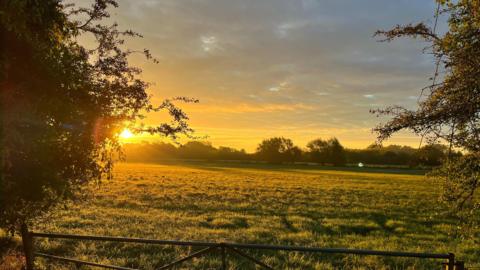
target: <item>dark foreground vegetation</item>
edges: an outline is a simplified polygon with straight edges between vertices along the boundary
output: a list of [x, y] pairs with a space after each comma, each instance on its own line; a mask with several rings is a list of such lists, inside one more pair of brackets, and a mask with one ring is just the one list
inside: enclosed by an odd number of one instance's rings
[[[387, 146], [373, 145], [363, 149], [345, 149], [336, 138], [327, 140], [317, 139], [309, 142], [305, 148], [296, 147], [290, 139], [278, 137], [264, 140], [259, 144], [256, 152], [252, 153], [225, 146], [215, 147], [210, 142], [192, 141], [180, 146], [162, 142], [156, 143], [150, 143], [146, 142], [126, 144], [124, 148], [127, 162], [141, 162], [160, 163], [171, 159], [225, 161], [252, 161], [274, 163], [291, 163], [300, 162], [317, 163], [323, 165], [344, 166], [348, 164], [354, 164], [396, 166], [415, 168], [440, 166], [449, 154], [449, 149], [446, 145], [437, 144], [427, 145], [417, 149], [408, 146], [392, 145]], [[454, 152], [453, 155], [460, 156], [460, 152]]]

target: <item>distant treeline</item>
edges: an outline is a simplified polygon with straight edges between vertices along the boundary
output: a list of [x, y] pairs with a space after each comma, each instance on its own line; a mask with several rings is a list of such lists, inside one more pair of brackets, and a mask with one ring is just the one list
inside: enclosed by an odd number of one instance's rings
[[[286, 163], [303, 162], [337, 166], [362, 163], [366, 165], [397, 165], [413, 167], [441, 165], [449, 153], [449, 148], [441, 144], [433, 144], [424, 146], [418, 149], [407, 146], [394, 145], [386, 146], [372, 145], [364, 149], [345, 149], [335, 137], [327, 140], [316, 139], [308, 143], [304, 149], [293, 144], [292, 140], [281, 137], [274, 137], [262, 141], [254, 153], [247, 153], [244, 149], [239, 150], [234, 148], [221, 146], [215, 148], [210, 142], [196, 141], [191, 141], [179, 146], [164, 142], [152, 143], [145, 142], [125, 145], [124, 151], [127, 162], [159, 162], [174, 159], [197, 160], [207, 160], [216, 161], [220, 160], [243, 161], [252, 161], [274, 163]], [[458, 152], [452, 152], [451, 155], [462, 155]]]

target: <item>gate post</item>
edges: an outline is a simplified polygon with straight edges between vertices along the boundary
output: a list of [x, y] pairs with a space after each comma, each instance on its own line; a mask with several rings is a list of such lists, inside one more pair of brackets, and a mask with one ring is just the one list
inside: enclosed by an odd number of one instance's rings
[[26, 270], [34, 270], [33, 248], [33, 240], [26, 224], [24, 222], [21, 227], [21, 231], [22, 241], [24, 251], [26, 267]]
[[222, 261], [222, 270], [227, 270], [226, 255], [226, 251], [225, 244], [221, 245]]
[[455, 257], [453, 253], [449, 253], [448, 263], [447, 268], [447, 270], [455, 270]]

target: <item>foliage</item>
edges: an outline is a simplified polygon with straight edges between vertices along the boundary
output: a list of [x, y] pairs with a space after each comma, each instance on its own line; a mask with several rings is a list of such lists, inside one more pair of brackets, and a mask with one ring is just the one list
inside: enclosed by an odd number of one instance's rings
[[430, 144], [420, 148], [415, 154], [412, 161], [413, 163], [429, 166], [437, 166], [442, 165], [447, 158], [448, 152], [448, 147], [444, 145], [440, 144]]
[[253, 158], [243, 150], [239, 150], [229, 147], [221, 146], [217, 148], [213, 147], [210, 143], [198, 141], [190, 141], [178, 147], [172, 144], [163, 142], [153, 143], [149, 143], [145, 142], [141, 143], [131, 143], [124, 145], [122, 149], [124, 153], [126, 162], [161, 162], [166, 160], [181, 159], [217, 160], [250, 160]]
[[328, 163], [332, 164], [336, 166], [342, 166], [346, 164], [346, 156], [345, 151], [343, 147], [340, 143], [337, 138], [332, 138], [328, 140], [317, 139], [312, 141], [307, 144], [307, 148], [311, 151], [309, 151], [311, 161], [324, 164]]
[[453, 146], [476, 152], [480, 151], [480, 50], [479, 42], [480, 38], [480, 12], [480, 0], [463, 0], [461, 1], [442, 1], [443, 13], [449, 14], [449, 31], [442, 36], [437, 35], [434, 31], [422, 23], [416, 25], [398, 26], [388, 31], [379, 31], [375, 34], [385, 36], [385, 40], [389, 41], [402, 36], [421, 38], [431, 43], [431, 50], [445, 71], [442, 82], [437, 82], [426, 88], [428, 94], [420, 101], [418, 110], [413, 111], [398, 107], [391, 107], [375, 112], [394, 116], [390, 121], [376, 128], [380, 140], [384, 140], [401, 129], [409, 129], [420, 135], [427, 136], [432, 142], [441, 139], [451, 142]]
[[197, 159], [205, 158], [209, 159], [212, 158], [215, 153], [216, 149], [209, 143], [207, 142], [191, 141], [179, 147], [177, 154], [178, 158]]
[[275, 137], [264, 140], [258, 145], [256, 155], [262, 160], [272, 163], [293, 162], [300, 152], [301, 154], [300, 149], [293, 144], [292, 140], [286, 138], [280, 137]]
[[[407, 146], [392, 145], [386, 146], [377, 145], [371, 146], [365, 149], [346, 149], [347, 159], [349, 163], [357, 163], [361, 162], [367, 164], [399, 165], [405, 165], [411, 167], [433, 167], [442, 165], [446, 161], [449, 151], [447, 146], [440, 144], [432, 144], [426, 145], [418, 149]], [[461, 152], [452, 151], [450, 156], [462, 156]]]
[[217, 151], [217, 158], [220, 160], [247, 160], [251, 158], [249, 157], [244, 149], [238, 150], [230, 147], [220, 146]]
[[412, 164], [412, 160], [414, 160], [414, 156], [418, 150], [414, 148], [408, 146], [392, 145], [386, 146], [376, 145], [372, 145], [364, 149], [346, 149], [347, 160], [350, 163], [379, 164], [390, 165], [403, 165], [414, 166], [420, 164]]
[[130, 143], [123, 146], [122, 148], [123, 154], [124, 152], [125, 161], [130, 162], [145, 162], [152, 163], [167, 159], [173, 159], [178, 157], [178, 150], [176, 146], [172, 144], [168, 143], [161, 142], [153, 143], [147, 143]]
[[[368, 165], [405, 166], [413, 168], [429, 168], [441, 165], [446, 160], [449, 150], [445, 145], [437, 144], [424, 146], [418, 149], [407, 146], [392, 145], [386, 146], [376, 145], [368, 147], [364, 149], [342, 149], [340, 142], [331, 139], [329, 140], [316, 139], [309, 143], [304, 151], [297, 146], [293, 146], [289, 155], [283, 155], [278, 162], [308, 162], [328, 165], [343, 166], [347, 164], [356, 164], [361, 163]], [[138, 143], [128, 143], [122, 147], [127, 162], [140, 162], [161, 163], [168, 160], [179, 159], [215, 160], [259, 162], [266, 161], [265, 157], [254, 153], [247, 153], [244, 149], [238, 150], [234, 148], [224, 146], [214, 147], [210, 142], [192, 141], [179, 146], [164, 142], [150, 143], [146, 142]], [[452, 151], [450, 156], [462, 156], [461, 152]]]
[[468, 236], [478, 221], [471, 217], [480, 217], [480, 199], [475, 196], [475, 192], [480, 186], [480, 156], [474, 154], [470, 154], [450, 160], [441, 167], [433, 171], [430, 175], [440, 181], [443, 186], [443, 190], [442, 199], [453, 208], [455, 215], [459, 220], [461, 232]]
[[[419, 102], [417, 110], [409, 110], [396, 106], [374, 111], [380, 115], [389, 115], [394, 116], [391, 120], [374, 128], [378, 133], [379, 140], [385, 140], [398, 131], [404, 129], [409, 129], [433, 142], [440, 140], [446, 141], [452, 146], [471, 154], [466, 157], [447, 163], [445, 168], [437, 173], [437, 177], [454, 182], [445, 186], [447, 194], [455, 191], [457, 186], [465, 183], [466, 194], [473, 200], [478, 185], [468, 185], [463, 179], [475, 179], [479, 172], [477, 166], [468, 166], [462, 170], [461, 178], [455, 181], [449, 174], [449, 169], [457, 170], [455, 164], [464, 164], [465, 160], [478, 157], [480, 152], [480, 0], [437, 0], [439, 7], [439, 13], [448, 16], [448, 31], [440, 36], [435, 30], [422, 23], [414, 25], [397, 26], [389, 31], [379, 31], [375, 34], [384, 37], [387, 42], [400, 37], [419, 38], [431, 44], [428, 48], [435, 57], [440, 68], [436, 68], [432, 85], [424, 89], [426, 93]], [[450, 198], [446, 202], [450, 204], [453, 210], [459, 204]], [[437, 83], [438, 70], [443, 70], [441, 81]], [[456, 198], [462, 202], [462, 196]]]
[[[179, 133], [188, 134], [192, 131], [187, 124], [188, 116], [173, 104], [177, 100], [191, 102], [196, 100], [181, 98], [167, 100], [158, 107], [152, 105], [146, 91], [148, 84], [137, 77], [142, 70], [129, 64], [128, 57], [137, 51], [125, 49], [125, 37], [139, 37], [140, 35], [130, 30], [118, 30], [117, 24], [105, 25], [101, 23], [102, 19], [110, 17], [107, 7], [117, 7], [116, 0], [96, 0], [91, 7], [77, 7], [54, 0], [37, 1], [31, 0], [19, 0], [0, 2], [0, 31], [3, 46], [0, 55], [1, 80], [2, 156], [0, 188], [0, 226], [13, 231], [20, 225], [46, 212], [54, 205], [78, 194], [86, 184], [110, 175], [114, 154], [119, 148], [116, 134], [127, 124], [132, 125], [140, 121], [145, 111], [166, 110], [172, 117], [172, 122], [149, 128], [138, 123], [137, 129], [172, 137]], [[96, 41], [94, 49], [85, 48], [78, 40], [87, 33]], [[145, 57], [154, 61], [148, 50], [142, 50]]]

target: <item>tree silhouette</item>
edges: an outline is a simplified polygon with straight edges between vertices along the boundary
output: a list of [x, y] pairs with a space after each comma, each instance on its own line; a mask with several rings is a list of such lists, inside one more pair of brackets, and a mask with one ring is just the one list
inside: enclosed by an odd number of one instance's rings
[[420, 150], [416, 152], [415, 158], [414, 156], [415, 162], [416, 164], [421, 165], [434, 166], [438, 166], [442, 164], [446, 158], [448, 153], [448, 147], [444, 145], [438, 144], [431, 144], [423, 147], [419, 149]]
[[346, 153], [343, 147], [340, 143], [337, 138], [332, 138], [328, 140], [316, 139], [308, 143], [307, 147], [309, 150], [310, 159], [314, 162], [325, 164], [329, 163], [337, 166], [342, 166], [346, 164]]
[[294, 146], [293, 142], [289, 139], [281, 137], [272, 137], [274, 138], [265, 139], [258, 145], [256, 154], [259, 159], [271, 163], [294, 162], [299, 155], [299, 148]]
[[[20, 0], [16, 1], [1, 1], [0, 6], [0, 31], [3, 46], [0, 53], [1, 81], [2, 163], [0, 185], [0, 226], [12, 232], [30, 221], [46, 212], [59, 203], [81, 193], [85, 184], [110, 176], [114, 154], [119, 148], [117, 133], [127, 124], [139, 123], [145, 111], [165, 110], [173, 117], [171, 122], [152, 127], [139, 124], [132, 128], [175, 138], [180, 133], [189, 135], [192, 131], [187, 124], [188, 118], [183, 111], [174, 105], [175, 101], [197, 102], [196, 100], [181, 98], [166, 100], [159, 106], [153, 106], [146, 92], [147, 83], [138, 78], [141, 70], [129, 64], [128, 57], [137, 51], [125, 49], [124, 41], [125, 37], [141, 37], [131, 30], [120, 31], [116, 23], [104, 25], [101, 20], [109, 17], [107, 7], [118, 7], [115, 0], [96, 0], [91, 7], [76, 7], [72, 5], [62, 5], [60, 1], [48, 0], [38, 1]], [[84, 34], [92, 35], [97, 45], [92, 49], [83, 46], [77, 40]], [[148, 50], [140, 50], [146, 58], [155, 61]]]
[[179, 147], [178, 152], [178, 156], [182, 158], [191, 159], [210, 159], [214, 158], [216, 150], [209, 142], [191, 141]]
[[[422, 23], [397, 26], [387, 31], [379, 31], [375, 34], [383, 36], [385, 41], [391, 41], [400, 37], [420, 38], [430, 44], [428, 48], [438, 61], [432, 84], [422, 90], [422, 97], [416, 110], [410, 110], [396, 106], [374, 111], [380, 115], [388, 115], [393, 116], [391, 120], [374, 128], [378, 133], [379, 141], [384, 140], [400, 130], [407, 129], [427, 138], [429, 142], [445, 141], [450, 144], [450, 148], [455, 147], [462, 149], [468, 154], [457, 158], [450, 157], [444, 168], [434, 175], [445, 183], [444, 196], [455, 214], [479, 214], [480, 202], [475, 194], [480, 186], [479, 167], [471, 164], [480, 164], [480, 35], [479, 27], [480, 23], [480, 0], [437, 0], [438, 6], [438, 12], [448, 17], [448, 31], [440, 35], [433, 29]], [[444, 72], [441, 81], [437, 81], [439, 70]]]

